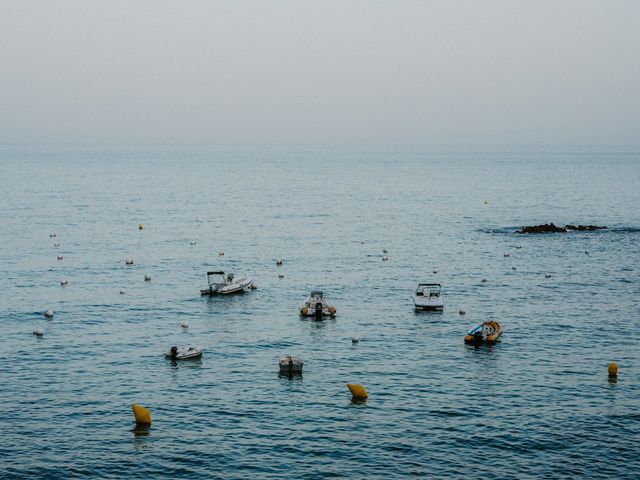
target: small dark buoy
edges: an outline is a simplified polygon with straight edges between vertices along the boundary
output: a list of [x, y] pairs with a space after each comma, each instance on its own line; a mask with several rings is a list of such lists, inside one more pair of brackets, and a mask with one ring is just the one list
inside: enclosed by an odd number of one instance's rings
[[514, 266], [512, 266], [512, 270], [515, 271], [516, 269], [516, 267]]
[[389, 259], [389, 257], [387, 256], [383, 256], [382, 259], [384, 261], [388, 261]]
[[282, 266], [283, 265], [283, 261], [282, 259], [278, 259], [276, 262], [277, 267], [278, 266]]
[[144, 280], [147, 281], [151, 281], [151, 276], [149, 274], [145, 274], [144, 276]]
[[224, 256], [224, 252], [223, 251], [219, 251], [218, 254], [220, 256]]
[[55, 238], [57, 235], [55, 233], [51, 233], [49, 234], [50, 238]]
[[63, 256], [62, 255], [58, 255], [57, 258], [58, 260], [62, 260], [63, 258]]
[[360, 340], [360, 338], [359, 337], [354, 335], [351, 340], [352, 340], [352, 344], [358, 344]]
[[461, 315], [465, 315], [466, 313], [467, 312], [463, 309], [459, 309], [459, 314]]
[[388, 251], [387, 249], [383, 249], [383, 251], [381, 251], [385, 254], [389, 252]]
[[485, 279], [484, 277], [481, 281], [482, 283], [486, 283], [487, 281], [486, 277]]
[[433, 274], [437, 274], [438, 272], [437, 268], [436, 270], [435, 268], [433, 271]]
[[284, 274], [279, 274], [278, 277], [279, 278], [281, 279], [284, 278]]
[[60, 285], [63, 286], [67, 286], [68, 284], [68, 280], [62, 280], [61, 282], [60, 280]]
[[133, 265], [133, 263], [134, 263], [132, 259], [126, 259], [125, 263], [127, 264], [125, 265]]
[[551, 278], [551, 274], [547, 273], [546, 275], [545, 273], [545, 278], [547, 279]]
[[196, 243], [195, 241], [192, 242], [190, 242], [190, 246], [191, 244], [192, 246], [197, 244]]

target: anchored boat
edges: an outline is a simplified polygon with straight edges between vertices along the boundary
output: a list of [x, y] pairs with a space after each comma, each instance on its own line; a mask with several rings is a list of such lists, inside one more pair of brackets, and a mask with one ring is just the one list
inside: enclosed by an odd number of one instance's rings
[[322, 291], [311, 291], [309, 296], [299, 308], [300, 314], [305, 317], [315, 317], [316, 319], [320, 319], [324, 316], [335, 316], [336, 312], [336, 308], [328, 304]]
[[202, 348], [195, 346], [188, 345], [186, 346], [172, 346], [169, 351], [170, 352], [165, 353], [165, 356], [173, 360], [181, 360], [196, 359], [201, 357], [203, 352]]
[[288, 355], [280, 358], [279, 361], [279, 370], [281, 374], [288, 375], [298, 375], [302, 374], [303, 364], [303, 359], [299, 358]]
[[[233, 273], [225, 274], [225, 272], [219, 271], [209, 271], [207, 274], [209, 288], [201, 290], [201, 295], [211, 295], [239, 293], [250, 290], [255, 287], [254, 286], [252, 279], [248, 277], [236, 278]], [[221, 280], [216, 281], [216, 277], [221, 277]]]
[[443, 300], [441, 294], [441, 284], [437, 283], [420, 283], [417, 288], [414, 295], [414, 304], [416, 311], [443, 311]]
[[497, 321], [487, 321], [477, 325], [470, 329], [464, 339], [466, 344], [478, 346], [484, 343], [491, 345], [495, 344], [499, 339], [503, 332], [503, 329]]

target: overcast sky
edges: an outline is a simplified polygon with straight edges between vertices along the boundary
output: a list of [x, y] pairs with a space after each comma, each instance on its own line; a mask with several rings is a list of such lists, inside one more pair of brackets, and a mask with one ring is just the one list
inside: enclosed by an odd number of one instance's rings
[[162, 1], [110, 0], [44, 1], [0, 0], [0, 143], [81, 143], [330, 144], [640, 144], [640, 1], [542, 0], [403, 1], [348, 0]]

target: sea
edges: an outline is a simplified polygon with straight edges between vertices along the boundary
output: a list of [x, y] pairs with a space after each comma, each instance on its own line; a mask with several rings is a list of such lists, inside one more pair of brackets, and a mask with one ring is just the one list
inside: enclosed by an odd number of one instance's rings
[[[218, 478], [222, 479], [429, 478], [601, 478], [640, 478], [640, 149], [615, 147], [417, 146], [204, 146], [6, 145], [0, 147], [0, 478]], [[252, 277], [258, 289], [235, 296], [201, 297], [211, 269]], [[412, 297], [418, 283], [441, 283], [444, 312], [414, 312]], [[500, 343], [477, 348], [463, 344], [467, 330], [484, 321], [498, 321], [504, 330]], [[300, 318], [298, 308], [312, 290], [321, 290], [338, 313], [322, 321]], [[533, 235], [515, 234], [521, 226], [548, 223], [608, 226], [607, 230]], [[196, 345], [204, 348], [201, 360], [174, 362], [163, 355], [173, 345]], [[302, 376], [280, 376], [277, 359], [288, 354], [304, 359]], [[131, 403], [149, 408], [152, 425], [136, 427]], [[366, 401], [353, 401], [347, 383], [363, 384], [369, 395]], [[614, 361], [619, 367], [617, 379], [609, 379], [607, 367]]]

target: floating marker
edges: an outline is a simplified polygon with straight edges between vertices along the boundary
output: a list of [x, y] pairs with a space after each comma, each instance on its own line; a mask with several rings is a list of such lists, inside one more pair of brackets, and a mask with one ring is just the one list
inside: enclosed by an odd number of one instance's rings
[[385, 254], [389, 252], [388, 251], [387, 249], [383, 249], [383, 251], [381, 251]]
[[284, 278], [284, 274], [279, 274], [278, 277], [279, 278], [281, 279]]
[[283, 261], [282, 259], [278, 259], [277, 261], [276, 259], [276, 264], [277, 266], [281, 266], [283, 265]]
[[220, 256], [224, 256], [224, 251], [219, 251], [218, 254]]
[[438, 272], [437, 268], [436, 270], [435, 268], [433, 271], [433, 274], [437, 274]]
[[55, 233], [50, 233], [49, 236], [51, 238], [53, 238], [57, 236]]
[[69, 282], [66, 280], [62, 280], [61, 282], [60, 280], [60, 285], [63, 286], [67, 286]]
[[57, 258], [58, 260], [62, 260], [63, 258], [63, 256], [62, 255], [58, 255]]
[[126, 265], [133, 265], [133, 263], [134, 263], [132, 259], [126, 259], [125, 261]]
[[353, 398], [357, 400], [364, 400], [368, 398], [368, 394], [364, 386], [363, 385], [355, 384], [346, 384], [349, 389], [351, 393]]
[[143, 230], [144, 228], [144, 224], [140, 223], [138, 226], [138, 228], [139, 230]]
[[505, 257], [510, 257], [511, 254], [509, 252], [505, 252], [503, 255]]
[[609, 378], [617, 378], [618, 366], [616, 363], [610, 363], [608, 366], [608, 374]]
[[52, 318], [54, 315], [54, 311], [51, 309], [47, 309], [44, 313], [44, 317], [47, 318]]
[[151, 276], [149, 274], [145, 274], [144, 276], [144, 280], [147, 281], [151, 281]]
[[45, 334], [44, 333], [42, 329], [39, 328], [35, 330], [34, 329], [33, 334], [34, 336], [41, 337]]
[[547, 279], [551, 278], [551, 274], [547, 273], [546, 275], [545, 273], [545, 278]]
[[352, 344], [358, 344], [360, 340], [361, 339], [357, 336], [352, 336], [351, 341], [352, 339]]
[[188, 329], [189, 327], [189, 323], [187, 321], [183, 321], [180, 323], [180, 327], [182, 327], [184, 329]]
[[60, 247], [60, 243], [56, 243], [55, 242], [54, 247], [58, 248], [56, 247]]
[[515, 271], [516, 271], [516, 267], [514, 266], [512, 266], [512, 270]]
[[152, 421], [151, 415], [148, 409], [145, 408], [140, 405], [136, 404], [131, 404], [131, 406], [135, 419], [138, 424], [145, 425], [150, 425]]
[[389, 257], [387, 256], [383, 256], [382, 259], [384, 261], [388, 261], [389, 259]]
[[465, 315], [466, 313], [467, 312], [463, 309], [459, 309], [459, 315]]
[[196, 243], [195, 241], [192, 242], [190, 242], [190, 246], [191, 244], [192, 246], [197, 244]]
[[120, 292], [119, 292], [121, 295], [126, 293], [125, 289], [120, 289]]
[[484, 277], [481, 281], [482, 283], [486, 283], [487, 281], [486, 277], [485, 279]]

